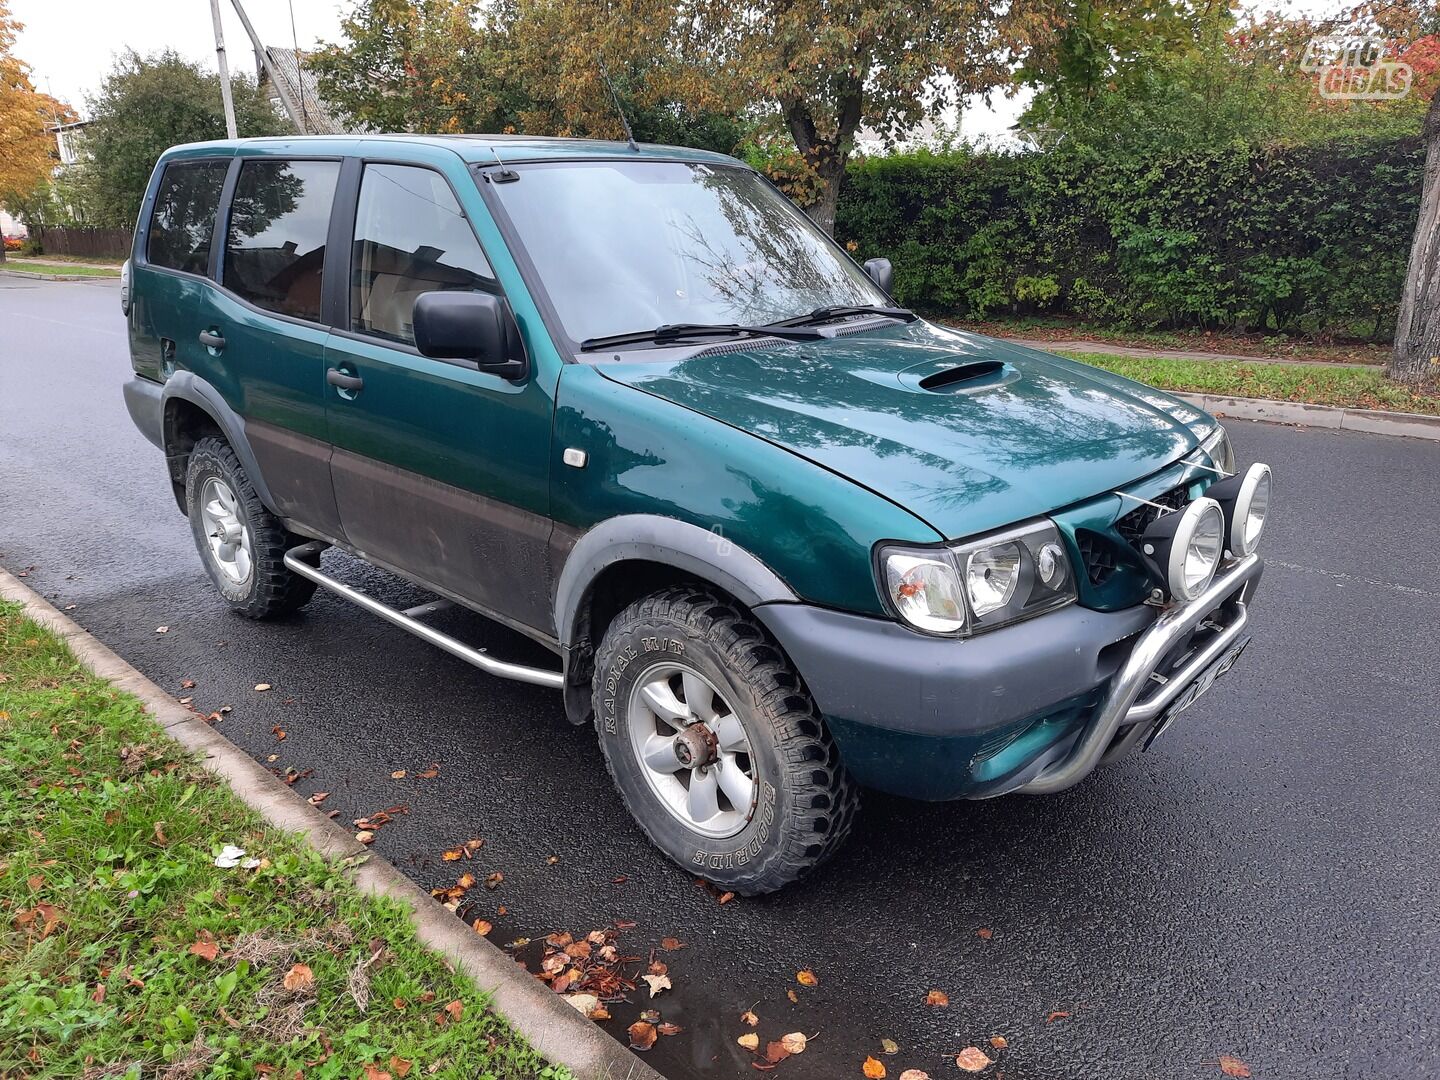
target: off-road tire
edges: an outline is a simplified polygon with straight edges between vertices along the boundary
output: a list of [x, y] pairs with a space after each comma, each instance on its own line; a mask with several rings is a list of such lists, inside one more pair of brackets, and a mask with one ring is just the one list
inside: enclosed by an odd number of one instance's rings
[[[734, 602], [697, 587], [676, 586], [656, 593], [630, 605], [609, 624], [597, 653], [593, 692], [598, 739], [609, 771], [628, 808], [653, 844], [683, 868], [723, 889], [750, 896], [778, 890], [819, 866], [844, 843], [858, 806], [858, 794], [841, 763], [838, 750], [800, 676], [760, 623]], [[647, 669], [679, 660], [704, 676], [729, 703], [746, 728], [757, 789], [752, 818], [737, 835], [714, 840], [692, 830], [670, 812], [655, 793], [632, 746], [628, 727], [631, 692]]]
[[[236, 613], [251, 619], [268, 619], [291, 613], [305, 604], [315, 592], [316, 584], [288, 569], [282, 560], [285, 552], [305, 540], [288, 531], [260, 500], [230, 444], [219, 437], [207, 437], [196, 442], [187, 460], [185, 487], [186, 505], [193, 536], [204, 567], [220, 595]], [[237, 497], [237, 515], [249, 532], [253, 565], [247, 581], [238, 584], [227, 579], [215, 564], [204, 529], [200, 507], [201, 492], [207, 478], [219, 477]]]

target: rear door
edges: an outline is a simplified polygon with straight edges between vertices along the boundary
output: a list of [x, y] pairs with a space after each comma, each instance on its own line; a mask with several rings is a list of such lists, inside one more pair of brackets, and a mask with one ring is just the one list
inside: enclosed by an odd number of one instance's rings
[[423, 358], [414, 346], [413, 311], [417, 297], [433, 290], [476, 290], [502, 294], [493, 269], [457, 193], [457, 186], [469, 184], [473, 213], [485, 213], [471, 179], [454, 155], [437, 151], [437, 163], [370, 161], [358, 164], [343, 318], [326, 345], [326, 368], [340, 384], [327, 387], [333, 482], [345, 537], [361, 554], [444, 590], [513, 625], [550, 635], [548, 472], [553, 397], [538, 378], [515, 385], [466, 363]]
[[237, 158], [228, 177], [217, 276], [221, 288], [210, 290], [201, 309], [200, 330], [206, 334], [209, 377], [244, 419], [246, 434], [280, 516], [332, 539], [343, 538], [329, 471], [330, 447], [325, 415], [324, 346], [329, 333], [323, 291], [331, 262], [330, 231], [342, 160], [256, 155]]
[[141, 226], [132, 261], [132, 307], [128, 322], [133, 366], [138, 374], [162, 382], [178, 367], [193, 368], [196, 362], [208, 358], [198, 340], [201, 312], [215, 249], [213, 235], [230, 162], [230, 157], [170, 158], [161, 168], [141, 214]]

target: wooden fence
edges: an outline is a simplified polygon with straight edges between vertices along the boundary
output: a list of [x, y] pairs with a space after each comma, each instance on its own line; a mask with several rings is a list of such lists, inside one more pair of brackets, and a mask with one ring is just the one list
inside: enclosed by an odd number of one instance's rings
[[122, 261], [130, 256], [132, 241], [132, 231], [124, 228], [49, 227], [32, 230], [32, 236], [39, 241], [45, 255], [65, 255], [112, 259]]

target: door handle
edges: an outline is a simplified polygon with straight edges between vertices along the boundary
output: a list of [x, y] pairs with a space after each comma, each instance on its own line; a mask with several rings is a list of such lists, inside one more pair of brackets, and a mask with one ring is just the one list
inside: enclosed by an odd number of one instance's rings
[[201, 345], [207, 348], [222, 352], [226, 345], [226, 341], [223, 334], [206, 330], [199, 333], [198, 338]]
[[354, 393], [360, 391], [364, 385], [364, 381], [361, 377], [347, 374], [339, 369], [331, 367], [326, 371], [326, 382], [343, 391]]

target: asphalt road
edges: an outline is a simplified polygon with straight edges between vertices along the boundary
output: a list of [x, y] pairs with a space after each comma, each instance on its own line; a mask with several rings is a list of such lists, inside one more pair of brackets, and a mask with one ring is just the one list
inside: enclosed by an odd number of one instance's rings
[[[1009, 1078], [1217, 1078], [1219, 1054], [1242, 1057], [1258, 1078], [1397, 1078], [1440, 1076], [1440, 856], [1439, 545], [1435, 540], [1440, 444], [1240, 423], [1231, 427], [1242, 459], [1270, 461], [1278, 482], [1253, 644], [1237, 670], [1147, 753], [1058, 796], [932, 806], [870, 795], [850, 845], [818, 875], [778, 896], [723, 905], [650, 849], [615, 797], [589, 731], [568, 725], [553, 693], [494, 680], [324, 593], [292, 620], [259, 626], [228, 614], [209, 587], [154, 450], [130, 425], [119, 392], [129, 364], [114, 285], [29, 283], [0, 277], [0, 560], [156, 681], [206, 710], [233, 705], [219, 729], [263, 762], [307, 772], [296, 791], [326, 791], [344, 820], [404, 802], [412, 811], [381, 830], [374, 848], [427, 887], [451, 884], [456, 870], [439, 852], [471, 836], [487, 840], [473, 869], [505, 874], [498, 891], [475, 890], [498, 942], [633, 919], [622, 940], [639, 956], [672, 934], [688, 946], [668, 956], [675, 989], [653, 1003], [686, 1030], [651, 1052], [650, 1061], [673, 1078], [751, 1076], [737, 1014], [753, 1005], [766, 1040], [797, 1029], [818, 1036], [776, 1075], [853, 1078], [885, 1037], [902, 1047], [886, 1066], [955, 1076], [954, 1053], [1000, 1034], [1010, 1043], [991, 1075]], [[467, 612], [445, 622], [507, 657], [534, 652]], [[333, 553], [326, 564], [397, 598], [414, 591]], [[620, 1010], [606, 1026], [620, 1037], [636, 1010]], [[924, 1005], [929, 988], [948, 991], [948, 1010]], [[817, 972], [818, 988], [797, 986], [799, 968]], [[433, 761], [437, 778], [413, 778]]]

